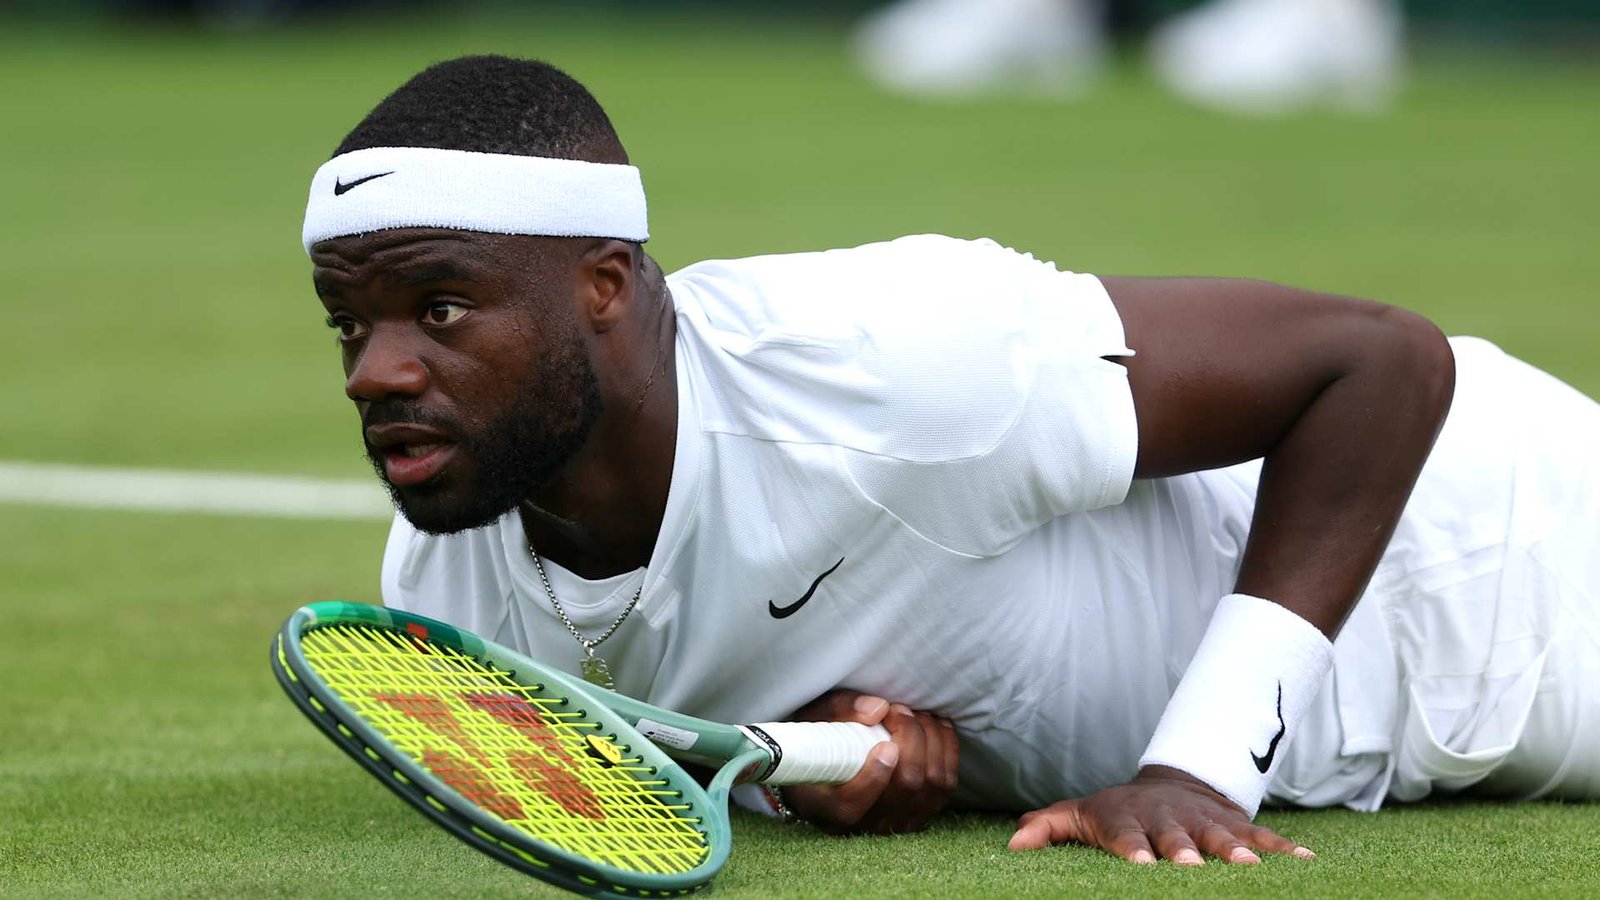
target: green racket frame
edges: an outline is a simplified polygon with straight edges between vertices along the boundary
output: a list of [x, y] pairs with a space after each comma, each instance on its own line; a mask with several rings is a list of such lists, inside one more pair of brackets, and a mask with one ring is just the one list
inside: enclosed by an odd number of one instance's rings
[[[331, 601], [303, 606], [290, 617], [274, 640], [272, 663], [274, 674], [292, 701], [331, 740], [398, 795], [462, 841], [502, 863], [568, 890], [597, 896], [664, 897], [690, 893], [705, 886], [726, 861], [731, 849], [731, 829], [727, 819], [728, 793], [741, 776], [759, 775], [772, 765], [772, 755], [733, 726], [708, 721], [667, 710], [604, 689], [538, 663], [513, 650], [429, 618], [387, 608], [358, 603]], [[690, 871], [669, 874], [643, 873], [614, 867], [529, 838], [520, 831], [474, 804], [382, 737], [314, 673], [301, 650], [300, 636], [319, 627], [352, 624], [374, 626], [439, 643], [506, 673], [513, 682], [530, 687], [540, 683], [568, 696], [580, 714], [594, 721], [623, 752], [639, 758], [681, 794], [709, 847], [705, 861]], [[722, 768], [705, 789], [660, 748], [632, 727], [642, 718], [697, 734], [692, 753], [679, 751], [678, 757]]]

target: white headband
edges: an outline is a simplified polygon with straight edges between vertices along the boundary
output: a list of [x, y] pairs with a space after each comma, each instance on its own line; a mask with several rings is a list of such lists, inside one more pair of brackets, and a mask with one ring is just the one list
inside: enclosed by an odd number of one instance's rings
[[648, 239], [646, 201], [639, 171], [633, 166], [571, 160], [438, 149], [397, 147], [361, 149], [337, 156], [320, 166], [312, 181], [301, 237], [308, 255], [314, 243], [336, 237], [402, 227], [433, 227], [504, 234], [603, 237], [642, 242]]

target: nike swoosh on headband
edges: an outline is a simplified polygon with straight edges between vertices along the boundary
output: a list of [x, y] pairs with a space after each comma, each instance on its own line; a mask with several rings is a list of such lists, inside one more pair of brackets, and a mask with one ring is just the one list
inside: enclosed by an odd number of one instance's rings
[[394, 174], [393, 170], [362, 177], [346, 183], [341, 181], [336, 177], [334, 188], [334, 195], [342, 195], [353, 188], [372, 180]]

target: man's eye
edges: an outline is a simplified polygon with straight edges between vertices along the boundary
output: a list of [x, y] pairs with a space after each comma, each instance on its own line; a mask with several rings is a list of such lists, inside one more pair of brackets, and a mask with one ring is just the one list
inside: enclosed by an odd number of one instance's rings
[[343, 316], [330, 316], [325, 320], [328, 327], [338, 330], [340, 341], [346, 341], [358, 339], [366, 334], [366, 326], [356, 320]]
[[454, 303], [438, 302], [429, 305], [424, 314], [423, 319], [426, 324], [435, 325], [445, 325], [453, 323], [466, 315], [468, 311], [466, 307]]

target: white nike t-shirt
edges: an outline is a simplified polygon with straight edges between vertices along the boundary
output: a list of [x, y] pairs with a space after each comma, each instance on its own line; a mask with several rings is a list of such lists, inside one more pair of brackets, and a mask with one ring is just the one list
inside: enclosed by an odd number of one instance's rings
[[[547, 562], [552, 585], [573, 624], [590, 637], [610, 626], [642, 584], [640, 604], [600, 649], [621, 692], [701, 717], [737, 722], [778, 719], [835, 686], [853, 688], [952, 717], [963, 741], [958, 803], [975, 808], [1030, 809], [1128, 780], [1219, 599], [1233, 588], [1254, 502], [1258, 463], [1133, 484], [1138, 432], [1124, 368], [1110, 359], [1129, 355], [1121, 322], [1101, 283], [988, 242], [917, 236], [853, 249], [698, 263], [667, 277], [677, 314], [678, 434], [665, 519], [648, 569], [592, 583]], [[554, 613], [532, 563], [520, 519], [514, 512], [485, 528], [443, 537], [420, 534], [397, 516], [387, 547], [381, 585], [386, 604], [439, 618], [576, 673], [582, 650]], [[1337, 641], [1335, 671], [1274, 775], [1273, 796], [1297, 802], [1377, 808], [1392, 777], [1400, 676], [1379, 602], [1360, 603]], [[1437, 539], [1402, 527], [1395, 544], [1406, 554]], [[1381, 569], [1374, 584], [1403, 583], [1403, 566]], [[1445, 537], [1483, 543], [1477, 532]]]

